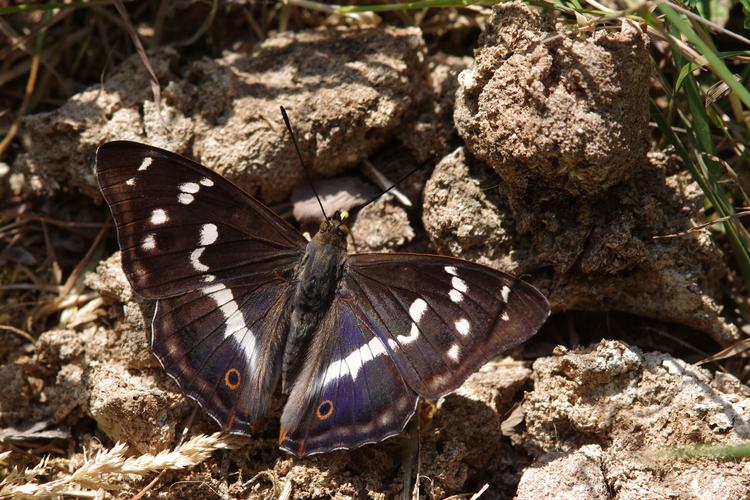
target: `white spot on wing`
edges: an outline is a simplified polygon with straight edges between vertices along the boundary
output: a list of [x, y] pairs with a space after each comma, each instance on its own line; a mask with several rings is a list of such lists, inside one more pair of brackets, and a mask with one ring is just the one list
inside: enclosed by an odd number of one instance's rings
[[409, 314], [412, 320], [411, 328], [409, 334], [410, 335], [398, 335], [397, 340], [403, 344], [408, 344], [416, 341], [419, 336], [420, 331], [417, 325], [421, 320], [428, 307], [426, 302], [420, 298], [416, 298], [409, 307]]
[[501, 295], [504, 302], [507, 303], [508, 301], [511, 290], [507, 285], [504, 285], [501, 290]]
[[454, 323], [455, 328], [460, 334], [464, 336], [469, 334], [471, 329], [470, 324], [466, 318], [461, 318]]
[[451, 286], [452, 284], [453, 289], [458, 290], [458, 291], [463, 293], [467, 292], [468, 288], [468, 287], [465, 281], [460, 278], [456, 277], [453, 277], [451, 281]]
[[371, 420], [364, 424], [363, 424], [356, 426], [356, 428], [361, 435], [366, 435], [370, 433], [374, 430], [375, 425], [375, 421], [371, 419]]
[[459, 358], [460, 349], [459, 345], [454, 343], [450, 348], [447, 353], [449, 357], [453, 360], [457, 362]]
[[250, 335], [245, 336], [245, 340], [242, 346], [249, 359], [252, 360], [255, 342], [255, 338], [252, 331], [248, 329], [245, 323], [244, 318], [234, 297], [232, 291], [223, 284], [219, 284], [208, 286], [202, 289], [203, 293], [211, 296], [222, 313], [225, 321], [224, 327], [224, 337], [227, 338], [239, 332], [246, 332]]
[[135, 184], [135, 179], [134, 177], [126, 180], [126, 184], [129, 186], [134, 186]]
[[322, 384], [325, 385], [343, 375], [349, 374], [353, 380], [356, 380], [358, 374], [364, 365], [370, 361], [382, 355], [386, 354], [386, 350], [383, 344], [378, 337], [373, 337], [370, 341], [348, 355], [344, 358], [331, 363], [326, 370], [326, 374]]
[[178, 196], [178, 202], [182, 204], [187, 205], [193, 202], [195, 197], [191, 194], [185, 193], [180, 193]]
[[504, 311], [500, 316], [503, 321], [509, 321], [510, 318], [509, 317], [508, 313]]
[[218, 239], [218, 232], [216, 224], [208, 223], [210, 224], [205, 224], [201, 227], [200, 240], [200, 245], [204, 246], [212, 244]]
[[201, 290], [205, 295], [211, 295], [226, 289], [225, 285], [221, 283], [218, 284], [205, 287]]
[[[239, 310], [238, 303], [234, 300], [232, 300], [220, 307], [225, 319], [225, 324], [224, 337], [226, 338], [234, 335], [239, 332], [243, 332], [247, 329], [246, 326], [243, 315]], [[254, 345], [254, 337], [252, 336], [252, 332], [248, 332], [251, 334], [251, 345]], [[231, 296], [231, 291], [228, 292]]]
[[203, 281], [207, 283], [213, 282], [216, 278], [216, 276], [211, 274], [207, 274], [203, 276]]
[[399, 413], [400, 412], [404, 411], [407, 407], [409, 402], [407, 398], [402, 396], [398, 401], [396, 404], [396, 409]]
[[144, 250], [152, 250], [156, 248], [156, 243], [154, 234], [148, 234], [143, 240], [142, 245], [141, 245]]
[[409, 314], [414, 322], [419, 322], [426, 311], [428, 307], [426, 302], [421, 298], [416, 298], [409, 308]]
[[409, 344], [417, 340], [418, 336], [419, 338], [420, 331], [416, 323], [412, 322], [410, 331], [408, 335], [398, 335], [397, 338], [400, 343], [405, 344]]
[[179, 190], [185, 193], [195, 194], [196, 193], [200, 190], [200, 186], [196, 183], [192, 182], [187, 182], [185, 183], [184, 183], [179, 186]]
[[214, 183], [211, 179], [204, 177], [199, 181], [201, 185], [208, 187], [212, 187], [214, 184]]
[[449, 292], [449, 296], [451, 300], [455, 303], [460, 303], [463, 301], [464, 297], [462, 293], [455, 289], [451, 289]]
[[147, 158], [144, 158], [141, 164], [138, 169], [140, 171], [145, 171], [152, 163], [153, 159], [149, 157], [145, 157]]
[[158, 225], [165, 223], [169, 220], [168, 216], [165, 210], [161, 209], [155, 209], [152, 213], [150, 220], [151, 224]]
[[452, 266], [445, 266], [444, 269], [447, 273], [453, 275], [453, 276], [457, 276], [457, 271], [456, 267]]
[[200, 272], [204, 272], [209, 270], [208, 266], [200, 262], [200, 258], [205, 250], [205, 247], [197, 248], [191, 252], [190, 257], [191, 264], [195, 270]]
[[378, 417], [377, 421], [381, 428], [382, 427], [386, 427], [393, 419], [393, 412], [389, 409], [382, 414]]

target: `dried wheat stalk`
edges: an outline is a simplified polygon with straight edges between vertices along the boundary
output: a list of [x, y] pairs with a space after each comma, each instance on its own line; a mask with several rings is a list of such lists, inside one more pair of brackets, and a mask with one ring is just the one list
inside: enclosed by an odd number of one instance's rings
[[[239, 446], [237, 439], [223, 433], [216, 433], [212, 435], [199, 435], [178, 446], [172, 451], [162, 451], [155, 455], [147, 454], [136, 457], [126, 458], [127, 446], [118, 442], [112, 449], [98, 452], [94, 458], [87, 460], [73, 473], [46, 483], [26, 482], [45, 472], [47, 462], [46, 458], [32, 469], [27, 469], [23, 472], [13, 470], [0, 484], [0, 498], [8, 497], [19, 498], [41, 498], [66, 494], [87, 497], [102, 497], [106, 491], [126, 488], [125, 481], [133, 477], [170, 469], [185, 469], [199, 464], [208, 458], [213, 451], [220, 449], [232, 449]], [[1, 454], [0, 461], [8, 455]]]

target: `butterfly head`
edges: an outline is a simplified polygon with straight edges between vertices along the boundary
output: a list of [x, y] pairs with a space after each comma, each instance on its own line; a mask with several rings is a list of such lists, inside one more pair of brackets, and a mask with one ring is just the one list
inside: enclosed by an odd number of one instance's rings
[[348, 226], [349, 214], [347, 210], [337, 210], [333, 215], [322, 222], [320, 226], [319, 232], [324, 233], [334, 233], [338, 236], [346, 238], [350, 231]]

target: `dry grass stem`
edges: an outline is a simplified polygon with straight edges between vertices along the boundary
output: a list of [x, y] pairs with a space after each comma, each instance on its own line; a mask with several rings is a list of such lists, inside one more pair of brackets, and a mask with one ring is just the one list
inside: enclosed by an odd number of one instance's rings
[[[128, 449], [124, 443], [118, 443], [109, 450], [98, 452], [94, 458], [87, 460], [73, 473], [46, 483], [29, 482], [42, 473], [46, 473], [47, 459], [42, 460], [36, 467], [21, 472], [14, 469], [0, 484], [0, 498], [42, 498], [65, 494], [79, 496], [100, 496], [106, 490], [126, 489], [125, 482], [135, 476], [141, 476], [165, 470], [184, 469], [192, 467], [206, 460], [215, 450], [236, 448], [239, 444], [236, 438], [222, 433], [215, 433], [211, 435], [198, 435], [171, 451], [163, 451], [155, 455], [146, 454], [135, 457], [126, 457]], [[0, 454], [0, 460], [7, 458], [7, 454]]]

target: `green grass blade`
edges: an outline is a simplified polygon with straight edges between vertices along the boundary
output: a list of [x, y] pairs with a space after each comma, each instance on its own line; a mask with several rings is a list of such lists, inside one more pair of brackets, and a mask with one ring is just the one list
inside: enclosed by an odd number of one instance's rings
[[742, 6], [743, 13], [745, 17], [743, 25], [745, 29], [746, 29], [750, 30], [750, 0], [740, 0], [740, 2]]
[[104, 0], [102, 1], [75, 1], [67, 3], [61, 2], [50, 2], [39, 4], [23, 4], [12, 6], [0, 7], [0, 15], [7, 15], [40, 11], [50, 11], [58, 9], [73, 9], [95, 5], [100, 5], [109, 3], [108, 1]]
[[[708, 168], [702, 168], [700, 164], [694, 160], [693, 156], [683, 142], [675, 133], [657, 106], [652, 101], [651, 106], [651, 115], [668, 141], [673, 146], [694, 179], [699, 185], [710, 203], [722, 217], [734, 214], [734, 209], [728, 201], [720, 185], [712, 180], [712, 176]], [[742, 237], [737, 226], [736, 218], [726, 220], [722, 223], [730, 243], [741, 274], [746, 283], [750, 283], [750, 250], [747, 243]]]
[[401, 10], [408, 10], [432, 8], [459, 7], [464, 7], [476, 4], [484, 4], [491, 5], [499, 3], [495, 1], [477, 0], [419, 0], [419, 1], [399, 3], [368, 5], [342, 6], [335, 9], [337, 14], [345, 14], [365, 12], [379, 12]]
[[718, 56], [714, 50], [697, 34], [686, 20], [666, 3], [659, 3], [658, 8], [667, 18], [678, 31], [685, 36], [688, 40], [696, 49], [708, 62], [709, 68], [734, 91], [746, 107], [750, 108], [750, 92], [739, 82], [734, 78], [732, 73]]
[[739, 445], [710, 445], [698, 446], [687, 448], [679, 448], [671, 450], [671, 455], [677, 458], [687, 458], [710, 457], [730, 459], [750, 457], [750, 443], [744, 443]]

